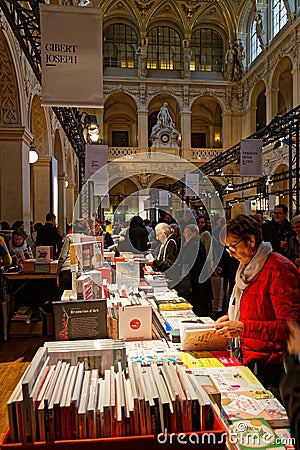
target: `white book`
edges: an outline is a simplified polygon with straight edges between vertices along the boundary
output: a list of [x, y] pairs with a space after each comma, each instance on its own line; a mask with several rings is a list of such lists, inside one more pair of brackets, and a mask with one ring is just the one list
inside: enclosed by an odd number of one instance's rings
[[98, 370], [97, 369], [93, 369], [91, 374], [91, 378], [89, 392], [89, 399], [87, 407], [87, 411], [88, 431], [88, 437], [91, 438], [95, 438], [97, 437], [96, 430], [96, 417], [97, 395], [98, 372]]
[[101, 438], [104, 437], [104, 400], [105, 384], [105, 380], [103, 379], [98, 379], [98, 393], [97, 404], [96, 417], [96, 421], [97, 437]]
[[181, 323], [180, 330], [181, 350], [185, 351], [189, 351], [193, 350], [200, 351], [206, 350], [209, 351], [218, 350], [218, 351], [227, 349], [229, 344], [229, 339], [217, 333], [213, 323]]
[[87, 407], [89, 395], [89, 387], [91, 372], [89, 371], [85, 371], [83, 380], [82, 387], [77, 415], [78, 413], [78, 438], [80, 439], [84, 439], [88, 437], [87, 428]]
[[55, 377], [55, 383], [48, 402], [47, 406], [47, 410], [46, 415], [47, 413], [48, 426], [49, 434], [48, 439], [46, 434], [46, 439], [51, 441], [55, 441], [55, 417], [54, 404], [57, 399], [61, 393], [61, 391], [63, 384], [64, 377], [67, 364], [66, 362], [61, 362], [59, 373]]
[[65, 384], [60, 401], [60, 406], [59, 404], [60, 409], [61, 427], [61, 439], [71, 439], [71, 432], [70, 413], [71, 393], [74, 385], [77, 368], [77, 366], [70, 366], [66, 379]]
[[83, 362], [78, 364], [77, 375], [74, 388], [71, 399], [70, 411], [71, 419], [71, 438], [73, 439], [77, 439], [78, 437], [78, 417], [77, 413], [82, 386], [84, 374], [84, 364]]
[[22, 388], [23, 396], [22, 411], [23, 433], [23, 438], [24, 442], [32, 442], [33, 437], [32, 434], [32, 429], [30, 407], [30, 401], [29, 397], [41, 369], [46, 359], [47, 355], [47, 349], [43, 347], [40, 347], [34, 356], [30, 364], [25, 376], [22, 381]]
[[49, 370], [49, 357], [47, 357], [45, 361], [37, 378], [31, 393], [30, 396], [30, 412], [31, 416], [32, 436], [33, 441], [34, 443], [37, 439], [37, 421], [36, 419], [38, 403], [37, 400], [38, 395], [43, 386], [44, 382], [46, 381], [46, 377]]

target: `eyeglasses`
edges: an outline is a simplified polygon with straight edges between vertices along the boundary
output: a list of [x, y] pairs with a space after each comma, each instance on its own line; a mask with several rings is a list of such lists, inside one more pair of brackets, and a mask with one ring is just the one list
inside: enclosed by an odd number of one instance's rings
[[274, 212], [273, 215], [282, 215], [285, 213], [281, 212]]
[[236, 248], [242, 241], [243, 243], [243, 239], [234, 244], [228, 245], [230, 246], [225, 246], [225, 249], [229, 252], [234, 253], [236, 252]]

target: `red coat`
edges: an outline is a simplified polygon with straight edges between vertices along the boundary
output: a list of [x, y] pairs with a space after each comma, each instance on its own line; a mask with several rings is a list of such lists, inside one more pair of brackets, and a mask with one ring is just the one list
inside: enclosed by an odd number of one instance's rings
[[300, 323], [300, 276], [296, 268], [293, 263], [283, 256], [277, 253], [272, 253], [269, 257], [263, 268], [254, 278], [244, 291], [241, 299], [240, 310], [240, 319], [244, 324], [244, 332], [241, 338], [241, 344], [243, 355], [243, 360], [245, 364], [252, 362], [271, 363], [280, 363], [287, 351], [288, 326], [285, 320], [290, 319]]

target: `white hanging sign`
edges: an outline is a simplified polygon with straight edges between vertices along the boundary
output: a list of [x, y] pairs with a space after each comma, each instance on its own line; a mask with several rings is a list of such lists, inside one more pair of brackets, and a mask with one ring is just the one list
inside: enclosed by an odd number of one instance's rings
[[185, 177], [185, 181], [186, 187], [185, 196], [199, 196], [199, 182], [200, 178], [198, 173], [186, 173]]
[[269, 211], [273, 211], [275, 207], [276, 201], [276, 195], [272, 194], [269, 194], [268, 204], [269, 210]]
[[168, 191], [164, 190], [160, 190], [159, 193], [159, 206], [168, 206]]
[[251, 209], [251, 201], [247, 199], [245, 201], [245, 215], [250, 215]]
[[103, 106], [103, 83], [102, 60], [102, 12], [101, 8], [78, 7], [39, 3], [41, 27], [42, 87], [41, 105], [46, 106], [73, 106], [98, 108]]
[[85, 145], [85, 179], [87, 180], [96, 172], [103, 167], [107, 165], [108, 151], [108, 145]]
[[241, 139], [240, 150], [240, 177], [263, 177], [262, 170], [262, 151], [263, 139]]

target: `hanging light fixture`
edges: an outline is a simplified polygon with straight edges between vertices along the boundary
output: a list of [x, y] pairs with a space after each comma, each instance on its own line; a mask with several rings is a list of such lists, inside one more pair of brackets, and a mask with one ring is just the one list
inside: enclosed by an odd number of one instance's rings
[[35, 150], [36, 147], [37, 149], [37, 146], [34, 146], [34, 141], [32, 141], [30, 145], [29, 156], [29, 163], [32, 164], [36, 163], [38, 160], [38, 154]]

